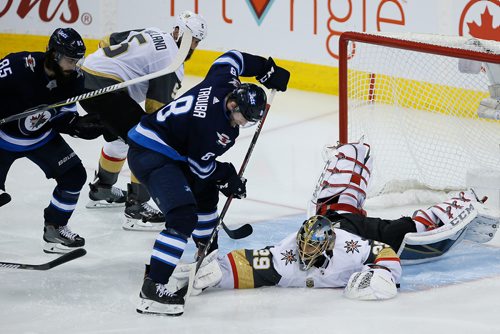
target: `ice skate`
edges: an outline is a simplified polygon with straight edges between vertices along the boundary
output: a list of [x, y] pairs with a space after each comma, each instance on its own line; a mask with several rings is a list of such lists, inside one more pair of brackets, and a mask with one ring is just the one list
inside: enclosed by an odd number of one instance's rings
[[143, 231], [160, 231], [164, 229], [165, 219], [164, 215], [158, 210], [157, 210], [147, 203], [148, 202], [141, 203], [134, 201], [128, 201], [126, 205], [124, 216], [124, 220], [122, 228], [126, 230]]
[[89, 194], [90, 200], [86, 206], [86, 208], [92, 209], [99, 208], [124, 207], [127, 195], [128, 192], [114, 186], [101, 183], [99, 177], [96, 176], [93, 182], [89, 184], [90, 189]]
[[57, 253], [61, 254], [69, 252], [77, 248], [83, 247], [85, 244], [85, 239], [81, 237], [76, 233], [72, 232], [68, 226], [63, 226], [45, 225], [43, 239], [45, 243], [43, 249], [44, 253]]
[[140, 296], [140, 302], [137, 308], [137, 313], [175, 316], [179, 316], [183, 314], [184, 308], [184, 298], [168, 290], [165, 284], [155, 283], [150, 278], [146, 278], [141, 289]]

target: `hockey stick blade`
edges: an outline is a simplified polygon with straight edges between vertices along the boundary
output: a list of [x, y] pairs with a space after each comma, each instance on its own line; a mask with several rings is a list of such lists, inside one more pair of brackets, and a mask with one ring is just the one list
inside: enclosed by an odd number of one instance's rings
[[232, 239], [240, 239], [245, 238], [252, 234], [253, 233], [253, 229], [251, 225], [250, 224], [246, 224], [240, 227], [233, 230], [229, 229], [226, 225], [226, 224], [222, 222], [222, 226], [227, 235]]
[[0, 191], [0, 207], [10, 202], [11, 201], [11, 197], [8, 193]]
[[85, 249], [79, 248], [67, 253], [66, 253], [51, 261], [46, 263], [36, 265], [30, 264], [15, 263], [5, 262], [0, 261], [0, 268], [16, 269], [35, 270], [48, 270], [60, 265], [84, 256], [87, 253]]
[[189, 29], [185, 29], [180, 47], [176, 57], [170, 65], [163, 69], [143, 76], [126, 81], [106, 87], [69, 98], [67, 100], [48, 105], [43, 105], [29, 109], [21, 113], [9, 116], [0, 120], [0, 125], [9, 122], [17, 120], [45, 111], [67, 105], [98, 96], [114, 91], [125, 88], [129, 86], [156, 78], [174, 72], [183, 64], [191, 46], [192, 40], [192, 34]]

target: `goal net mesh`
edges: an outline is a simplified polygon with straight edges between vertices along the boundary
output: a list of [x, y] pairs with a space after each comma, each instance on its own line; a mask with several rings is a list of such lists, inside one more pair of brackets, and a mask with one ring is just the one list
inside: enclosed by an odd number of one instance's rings
[[[365, 142], [371, 145], [374, 164], [369, 196], [410, 189], [420, 188], [446, 191], [465, 188], [466, 171], [473, 169], [500, 170], [500, 121], [477, 117], [477, 111], [480, 101], [491, 96], [487, 88], [492, 84], [488, 72], [488, 66], [500, 66], [493, 63], [485, 63], [481, 55], [486, 55], [490, 61], [493, 54], [499, 62], [500, 42], [477, 40], [473, 43], [469, 38], [431, 35], [406, 34], [380, 35], [369, 34], [385, 44], [381, 45], [356, 40], [347, 42], [346, 90], [340, 94], [347, 94], [347, 110], [340, 110], [347, 118], [347, 141], [357, 141], [363, 136]], [[463, 56], [462, 50], [477, 58], [479, 73], [465, 73], [459, 70], [459, 61]], [[447, 55], [431, 53], [434, 47]]]

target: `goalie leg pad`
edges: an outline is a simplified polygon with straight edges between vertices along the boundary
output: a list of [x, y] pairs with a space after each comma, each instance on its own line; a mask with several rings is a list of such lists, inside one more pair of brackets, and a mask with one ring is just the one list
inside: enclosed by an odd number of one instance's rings
[[353, 273], [350, 278], [348, 283], [344, 290], [344, 296], [350, 299], [361, 300], [383, 300], [392, 298], [397, 295], [397, 286], [390, 271], [383, 269], [372, 269], [364, 271]]
[[328, 160], [325, 170], [317, 184], [317, 188], [315, 192], [315, 199], [319, 203], [316, 209], [318, 214], [325, 214], [327, 210], [336, 211], [342, 213], [354, 213], [363, 214], [362, 206], [366, 197], [366, 191], [371, 173], [372, 167], [372, 160], [370, 154], [370, 145], [363, 143], [350, 143], [337, 147], [334, 156]]
[[[217, 258], [218, 254], [218, 250], [214, 250], [204, 258], [202, 263], [195, 277], [192, 290], [190, 295], [198, 295], [206, 288], [215, 286], [222, 280], [222, 272]], [[168, 288], [172, 287], [172, 291], [176, 291], [186, 286], [188, 283], [190, 272], [196, 268], [196, 262], [192, 263], [186, 263], [177, 265], [168, 283]]]
[[450, 198], [442, 203], [437, 204], [425, 210], [417, 210], [412, 217], [415, 222], [418, 231], [427, 230], [431, 230], [444, 225], [456, 225], [462, 221], [466, 217], [473, 213], [475, 219], [477, 211], [475, 206], [480, 205], [475, 198], [475, 195], [470, 191], [466, 192], [461, 192], [457, 195]]
[[488, 242], [493, 239], [497, 231], [500, 224], [500, 212], [497, 210], [484, 207], [484, 205], [478, 205], [478, 213], [477, 217], [473, 219], [469, 225], [464, 237], [464, 239], [480, 243], [484, 243]]

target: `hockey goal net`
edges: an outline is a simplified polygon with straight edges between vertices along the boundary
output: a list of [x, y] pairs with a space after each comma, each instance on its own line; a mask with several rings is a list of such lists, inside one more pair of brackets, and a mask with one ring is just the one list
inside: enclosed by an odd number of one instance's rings
[[[374, 34], [347, 32], [340, 37], [339, 84], [339, 118], [341, 143], [357, 141], [364, 135], [364, 142], [370, 143], [374, 164], [369, 196], [390, 192], [419, 188], [448, 191], [465, 188], [466, 171], [479, 168], [500, 171], [500, 120], [479, 118], [477, 114], [479, 103], [484, 99], [490, 97], [489, 88], [491, 84], [487, 69], [489, 64], [500, 64], [500, 42], [472, 39], [466, 37], [414, 34]], [[473, 60], [479, 71], [474, 73], [464, 73], [463, 69], [459, 69], [459, 59]]]

